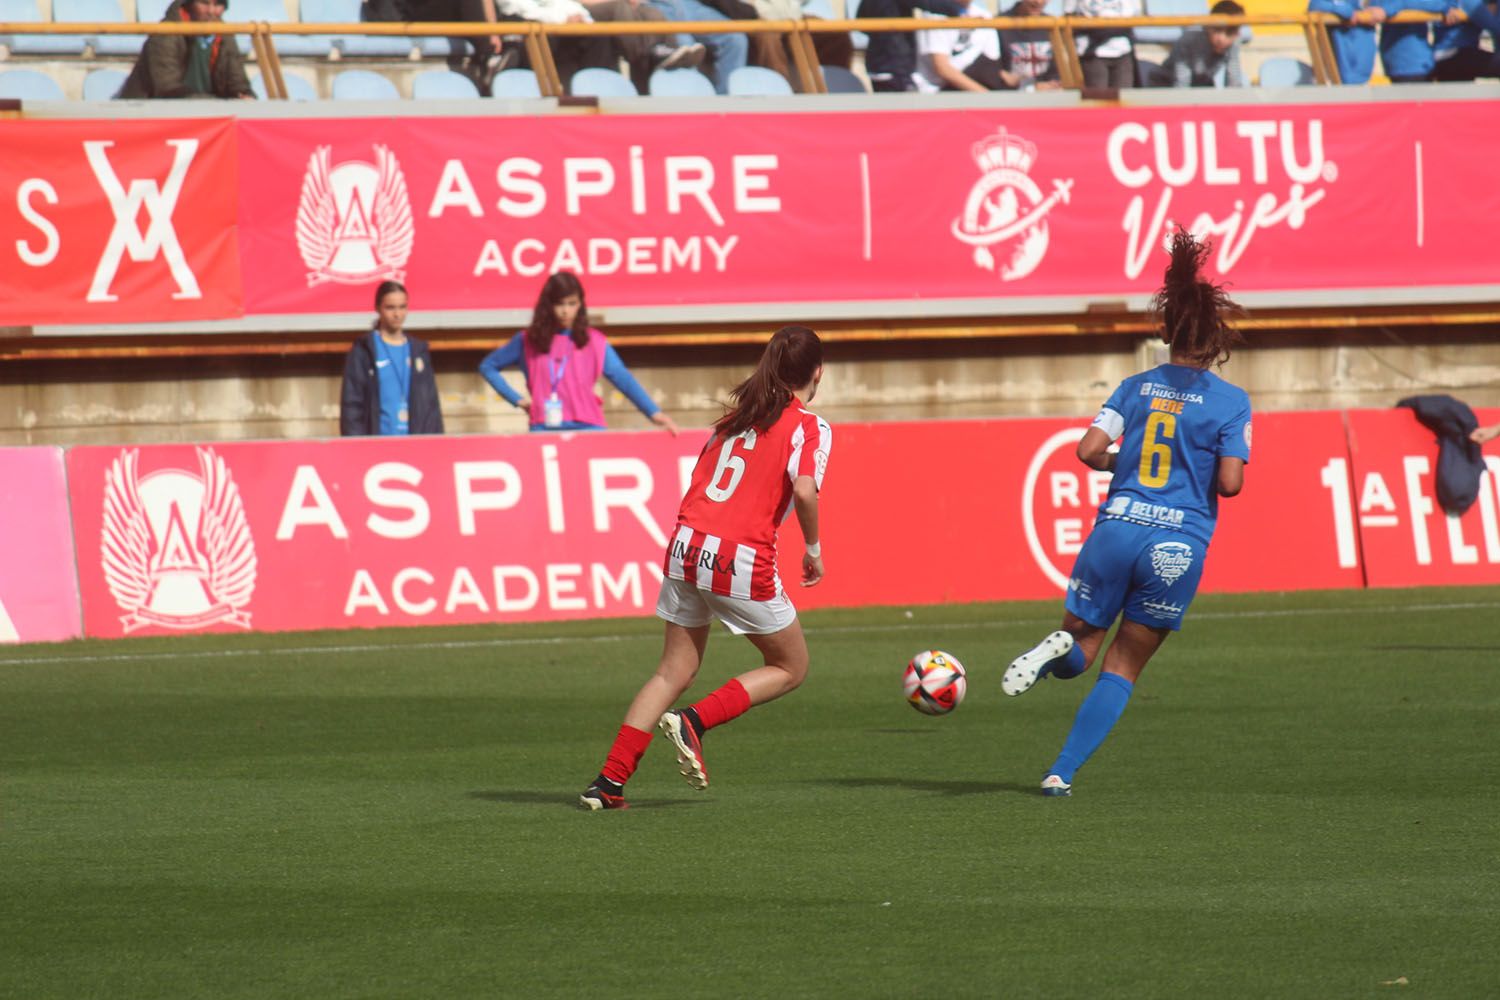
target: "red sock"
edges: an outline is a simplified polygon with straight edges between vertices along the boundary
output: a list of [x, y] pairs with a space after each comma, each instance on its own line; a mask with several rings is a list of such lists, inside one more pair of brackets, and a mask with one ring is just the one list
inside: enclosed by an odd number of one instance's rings
[[653, 735], [654, 734], [623, 724], [609, 752], [601, 773], [606, 778], [623, 786], [633, 774]]
[[732, 679], [720, 688], [709, 694], [691, 707], [698, 717], [706, 731], [733, 720], [751, 707], [751, 701], [747, 691], [737, 679]]

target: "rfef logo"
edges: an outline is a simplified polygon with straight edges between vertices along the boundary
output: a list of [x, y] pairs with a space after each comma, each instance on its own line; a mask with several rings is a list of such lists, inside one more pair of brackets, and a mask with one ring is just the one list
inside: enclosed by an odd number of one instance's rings
[[318, 146], [309, 159], [303, 182], [296, 223], [296, 235], [299, 252], [306, 267], [309, 287], [328, 281], [350, 284], [363, 284], [385, 279], [404, 280], [404, 268], [412, 251], [414, 228], [406, 180], [395, 157], [386, 146], [374, 145], [375, 163], [353, 160], [330, 166], [330, 146]]
[[257, 567], [254, 544], [238, 489], [223, 459], [207, 448], [198, 448], [199, 473], [177, 468], [160, 469], [141, 477], [138, 473], [139, 449], [120, 453], [106, 472], [101, 537], [101, 564], [110, 593], [124, 614], [121, 620], [126, 633], [150, 625], [181, 630], [198, 629], [221, 622], [249, 629], [250, 613], [246, 610], [254, 590]]
[[[1069, 201], [1073, 180], [1053, 180], [1053, 192], [1044, 196], [1042, 190], [1029, 174], [1038, 156], [1035, 144], [1002, 130], [974, 144], [972, 153], [982, 175], [969, 192], [961, 217], [952, 222], [953, 237], [973, 247], [973, 261], [981, 268], [997, 272], [1003, 281], [1017, 280], [1033, 273], [1045, 254], [1050, 240], [1047, 216], [1055, 205]], [[1003, 252], [1004, 259], [997, 259], [997, 252]]]

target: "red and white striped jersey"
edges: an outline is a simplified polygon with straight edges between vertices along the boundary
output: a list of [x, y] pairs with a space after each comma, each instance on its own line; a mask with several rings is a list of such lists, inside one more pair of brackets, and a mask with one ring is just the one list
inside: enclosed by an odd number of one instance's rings
[[753, 428], [731, 438], [712, 437], [698, 458], [666, 554], [664, 572], [669, 577], [694, 583], [701, 589], [724, 595], [767, 601], [782, 592], [776, 568], [776, 535], [778, 526], [792, 510], [793, 483], [798, 476], [810, 476], [820, 490], [833, 437], [828, 423], [808, 410], [795, 397], [769, 429], [762, 432]]

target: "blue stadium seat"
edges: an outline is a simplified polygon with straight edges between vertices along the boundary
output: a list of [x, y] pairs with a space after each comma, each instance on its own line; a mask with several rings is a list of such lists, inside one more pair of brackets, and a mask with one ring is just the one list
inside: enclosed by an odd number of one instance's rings
[[444, 99], [477, 99], [480, 95], [473, 81], [461, 74], [448, 70], [431, 70], [417, 74], [413, 80], [412, 93], [413, 100]]
[[[52, 13], [53, 21], [57, 23], [122, 23], [127, 21], [118, 0], [53, 0]], [[146, 40], [144, 35], [133, 34], [127, 35], [101, 34], [86, 37], [97, 55], [126, 56], [134, 57], [139, 54]]]
[[501, 72], [494, 77], [491, 84], [491, 96], [498, 98], [513, 98], [520, 99], [541, 97], [540, 87], [534, 72], [529, 69], [509, 69]]
[[[282, 0], [232, 0], [231, 9], [224, 14], [227, 20], [240, 22], [263, 21], [273, 24], [285, 24], [291, 21]], [[321, 41], [314, 36], [283, 35], [275, 37], [274, 42], [277, 52], [285, 56], [308, 56], [327, 55], [330, 45], [326, 38]], [[247, 52], [250, 46], [248, 37], [240, 36], [236, 39], [241, 52]]]
[[638, 91], [632, 82], [617, 71], [591, 67], [580, 70], [573, 75], [569, 85], [569, 93], [575, 96], [587, 96], [611, 98], [638, 96]]
[[746, 66], [734, 70], [730, 75], [728, 83], [728, 93], [732, 96], [777, 96], [794, 94], [791, 85], [781, 74], [764, 67], [754, 66]]
[[394, 83], [386, 77], [372, 71], [354, 69], [341, 71], [333, 78], [331, 92], [332, 100], [380, 100], [395, 101], [401, 98]]
[[712, 81], [696, 69], [658, 69], [653, 72], [649, 79], [648, 91], [653, 96], [690, 97], [717, 97]]
[[101, 68], [90, 71], [83, 81], [82, 94], [84, 101], [107, 101], [113, 99], [119, 91], [128, 77], [128, 73], [120, 69], [108, 68]]
[[[314, 101], [319, 99], [314, 85], [304, 78], [293, 73], [284, 73], [283, 78], [289, 94], [289, 100], [296, 102], [301, 101]], [[250, 81], [252, 89], [258, 98], [262, 100], [268, 99], [263, 78], [260, 73], [251, 75]]]
[[[850, 35], [853, 48], [857, 51], [863, 52], [867, 49], [869, 37], [866, 33], [851, 30]], [[861, 0], [845, 0], [845, 16], [848, 20], [857, 18]]]
[[870, 91], [861, 78], [850, 70], [840, 66], [820, 66], [823, 75], [827, 91], [833, 93], [866, 94]]
[[1259, 75], [1259, 85], [1263, 87], [1283, 87], [1306, 86], [1315, 84], [1315, 77], [1311, 66], [1304, 62], [1290, 57], [1267, 58], [1261, 65]]
[[[1178, 16], [1207, 15], [1209, 11], [1209, 0], [1146, 0], [1146, 14], [1150, 16]], [[1134, 29], [1135, 39], [1140, 42], [1161, 44], [1170, 46], [1180, 38], [1184, 29], [1180, 27], [1142, 27]]]
[[[408, 58], [413, 48], [414, 42], [406, 37], [342, 35], [330, 38], [332, 43], [344, 56], [363, 57]], [[361, 21], [361, 0], [301, 0], [301, 20], [305, 23], [356, 23]]]
[[[17, 34], [0, 37], [0, 42], [6, 45], [13, 54], [26, 54], [81, 55], [86, 47], [86, 39], [80, 35], [31, 35]], [[0, 0], [0, 22], [19, 23], [44, 23], [35, 0]]]
[[66, 99], [61, 86], [49, 76], [39, 71], [27, 69], [0, 70], [0, 98], [18, 99], [24, 101], [60, 101]]
[[171, 0], [136, 0], [136, 22], [141, 23], [156, 23], [162, 20], [167, 9], [170, 5]]

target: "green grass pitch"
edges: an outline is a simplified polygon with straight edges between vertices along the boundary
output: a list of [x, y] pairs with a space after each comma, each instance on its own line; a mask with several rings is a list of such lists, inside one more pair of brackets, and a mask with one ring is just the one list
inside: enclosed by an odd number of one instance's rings
[[[0, 650], [0, 998], [248, 997], [1476, 997], [1500, 995], [1500, 588], [1205, 597], [1148, 669], [1113, 737], [1077, 777], [1073, 799], [1047, 800], [1035, 792], [1093, 675], [1005, 699], [998, 687], [1004, 663], [1057, 624], [1059, 602], [807, 613], [813, 670], [803, 689], [708, 736], [712, 789], [694, 793], [657, 739], [628, 790], [634, 809], [588, 815], [575, 806], [661, 645], [654, 619], [465, 629], [157, 639]], [[969, 667], [968, 700], [948, 718], [921, 717], [899, 697], [905, 659], [929, 646], [950, 650]], [[697, 694], [755, 663], [748, 642], [715, 632]]]

